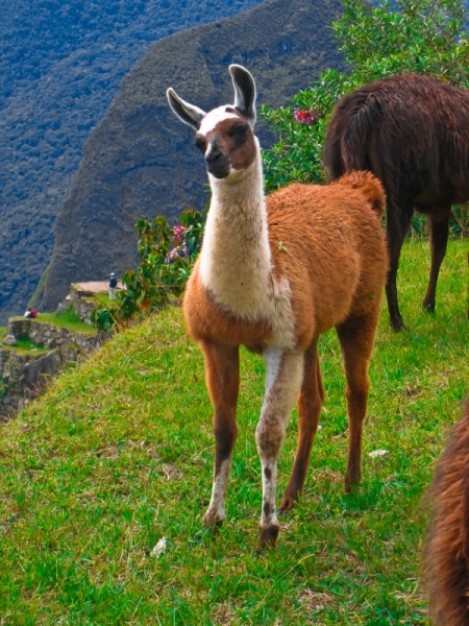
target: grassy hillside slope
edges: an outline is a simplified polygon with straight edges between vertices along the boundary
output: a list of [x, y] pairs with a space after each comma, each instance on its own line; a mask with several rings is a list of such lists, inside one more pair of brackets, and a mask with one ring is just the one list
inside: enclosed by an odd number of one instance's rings
[[[428, 243], [406, 244], [399, 278], [402, 307], [410, 330], [392, 335], [384, 308], [371, 372], [372, 384], [364, 444], [364, 479], [358, 494], [345, 497], [342, 487], [347, 442], [343, 375], [335, 333], [325, 336], [321, 348], [326, 399], [302, 503], [284, 520], [277, 550], [258, 555], [255, 551], [260, 500], [259, 466], [253, 435], [263, 394], [263, 359], [243, 352], [238, 439], [229, 494], [227, 523], [217, 535], [203, 529], [201, 518], [209, 498], [213, 448], [210, 407], [205, 390], [202, 360], [197, 348], [185, 339], [180, 310], [171, 309], [115, 338], [81, 366], [57, 379], [48, 393], [0, 431], [0, 624], [205, 624], [258, 625], [424, 624], [426, 603], [422, 589], [419, 558], [426, 525], [426, 506], [421, 503], [450, 426], [458, 417], [468, 386], [467, 251], [463, 241], [451, 241], [440, 281], [436, 317], [422, 312], [419, 304], [427, 274]], [[282, 490], [290, 472], [296, 432], [294, 415], [282, 455], [279, 475]], [[384, 458], [370, 459], [369, 453], [380, 448], [389, 452]], [[159, 556], [151, 551], [164, 536], [167, 544]]]

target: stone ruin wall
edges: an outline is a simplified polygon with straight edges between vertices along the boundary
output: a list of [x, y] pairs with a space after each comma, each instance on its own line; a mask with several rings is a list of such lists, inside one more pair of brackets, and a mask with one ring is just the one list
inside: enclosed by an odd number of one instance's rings
[[4, 421], [17, 413], [31, 399], [41, 394], [50, 380], [54, 376], [68, 364], [78, 362], [97, 348], [101, 343], [101, 338], [95, 334], [75, 333], [67, 329], [43, 323], [35, 319], [11, 318], [8, 325], [7, 337], [18, 339], [29, 339], [46, 351], [39, 354], [22, 354], [7, 347], [0, 347], [0, 422]]

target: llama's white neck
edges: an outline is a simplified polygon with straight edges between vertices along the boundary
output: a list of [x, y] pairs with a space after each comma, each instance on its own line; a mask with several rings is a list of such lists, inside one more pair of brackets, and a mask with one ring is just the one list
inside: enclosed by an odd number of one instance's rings
[[212, 197], [206, 224], [203, 245], [200, 257], [200, 275], [203, 283], [210, 291], [220, 305], [227, 310], [246, 319], [258, 319], [264, 316], [271, 293], [271, 275], [272, 265], [268, 236], [267, 217], [263, 187], [263, 176], [260, 150], [250, 168], [239, 173], [235, 173], [225, 179], [210, 178]]

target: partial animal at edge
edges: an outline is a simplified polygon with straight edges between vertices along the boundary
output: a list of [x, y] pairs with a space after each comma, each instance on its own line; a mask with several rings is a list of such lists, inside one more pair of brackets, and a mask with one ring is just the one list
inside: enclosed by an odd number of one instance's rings
[[346, 491], [360, 481], [362, 430], [366, 412], [369, 383], [368, 370], [380, 309], [380, 303], [388, 267], [385, 234], [379, 223], [385, 200], [381, 183], [369, 172], [351, 172], [329, 186], [294, 184], [265, 197], [260, 146], [253, 130], [256, 118], [256, 91], [253, 76], [240, 65], [229, 65], [234, 91], [234, 103], [206, 112], [179, 97], [172, 88], [167, 90], [168, 102], [176, 115], [195, 130], [195, 144], [205, 161], [211, 190], [211, 199], [201, 252], [187, 284], [183, 305], [187, 331], [198, 343], [204, 355], [207, 387], [214, 409], [215, 459], [211, 498], [204, 520], [209, 527], [221, 524], [225, 518], [225, 501], [234, 443], [237, 437], [236, 413], [239, 385], [239, 346], [264, 354], [266, 365], [266, 391], [255, 435], [262, 474], [262, 500], [259, 547], [275, 545], [279, 528], [276, 505], [277, 463], [292, 407], [298, 402], [299, 428], [296, 457], [280, 510], [285, 512], [293, 506], [303, 487], [324, 394], [317, 347], [319, 336], [335, 326], [343, 354], [347, 384], [346, 394], [349, 418], [349, 448], [345, 484]]
[[425, 557], [431, 616], [437, 626], [467, 626], [469, 622], [469, 397], [465, 403], [463, 414], [452, 430], [446, 448], [438, 461], [432, 486], [429, 493], [432, 499], [433, 515], [429, 536], [427, 540]]
[[387, 233], [390, 262], [390, 269], [386, 286], [386, 293], [391, 325], [394, 330], [404, 329], [404, 323], [399, 307], [397, 291], [397, 275], [402, 244], [411, 224], [414, 209], [426, 215], [429, 228], [431, 255], [431, 265], [428, 285], [422, 304], [427, 311], [434, 312], [436, 288], [441, 265], [446, 253], [451, 205], [469, 200], [469, 92], [435, 79], [418, 75], [400, 75], [370, 83], [343, 97], [337, 105], [327, 131], [324, 154], [324, 160], [331, 181], [337, 179], [347, 171], [358, 169], [372, 171], [381, 181], [387, 196]]

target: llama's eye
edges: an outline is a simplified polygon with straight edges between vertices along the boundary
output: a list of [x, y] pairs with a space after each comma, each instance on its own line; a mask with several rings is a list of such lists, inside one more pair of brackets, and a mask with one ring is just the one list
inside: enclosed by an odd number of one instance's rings
[[194, 143], [194, 144], [198, 150], [199, 150], [203, 153], [205, 153], [206, 147], [206, 139], [200, 136], [196, 136]]
[[230, 129], [228, 133], [230, 137], [233, 137], [239, 139], [243, 139], [246, 137], [248, 130], [248, 125], [244, 123], [240, 123], [233, 125]]

